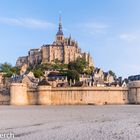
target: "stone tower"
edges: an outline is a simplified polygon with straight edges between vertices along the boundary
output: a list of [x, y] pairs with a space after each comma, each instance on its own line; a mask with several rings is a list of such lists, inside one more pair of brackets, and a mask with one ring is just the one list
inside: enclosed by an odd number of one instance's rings
[[59, 24], [58, 31], [56, 35], [56, 42], [60, 43], [61, 42], [64, 40], [64, 35], [62, 29], [62, 25], [61, 16], [59, 16]]

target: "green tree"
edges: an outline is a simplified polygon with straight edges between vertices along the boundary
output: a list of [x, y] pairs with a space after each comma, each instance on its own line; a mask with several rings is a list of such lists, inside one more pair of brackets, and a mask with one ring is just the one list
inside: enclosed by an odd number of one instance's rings
[[77, 58], [77, 60], [75, 61], [70, 62], [68, 65], [68, 69], [71, 70], [75, 70], [80, 74], [81, 74], [85, 71], [83, 70], [86, 69], [87, 65], [87, 63], [85, 59], [83, 58]]
[[12, 67], [11, 70], [13, 74], [20, 75], [20, 68], [19, 68], [15, 66], [16, 67]]
[[109, 70], [109, 74], [113, 76], [114, 77], [116, 77], [116, 74], [111, 70]]
[[41, 78], [39, 77], [44, 76], [44, 74], [42, 70], [40, 69], [37, 69], [33, 70], [33, 73], [36, 78]]
[[38, 66], [38, 68], [40, 68], [45, 71], [45, 70], [50, 69], [54, 68], [53, 67], [52, 65], [54, 65], [49, 63], [45, 63]]
[[0, 71], [3, 72], [4, 72], [4, 76], [7, 77], [11, 77], [13, 73], [12, 70], [12, 65], [6, 62], [4, 64], [0, 64]]
[[87, 69], [83, 72], [88, 75], [92, 75], [93, 71], [94, 71], [94, 67], [93, 66], [89, 66], [91, 67], [85, 68]]
[[57, 70], [61, 68], [60, 65], [61, 64], [54, 64], [53, 63], [52, 68]]
[[72, 80], [73, 83], [75, 79], [76, 82], [80, 81], [79, 80], [79, 73], [75, 70], [69, 70], [68, 69], [67, 74], [68, 81]]
[[88, 66], [88, 64], [85, 59], [86, 58], [82, 58], [78, 57], [76, 60], [76, 62], [77, 62], [81, 63], [84, 67]]
[[57, 64], [61, 63], [60, 59], [59, 61], [58, 58], [54, 60], [54, 63]]

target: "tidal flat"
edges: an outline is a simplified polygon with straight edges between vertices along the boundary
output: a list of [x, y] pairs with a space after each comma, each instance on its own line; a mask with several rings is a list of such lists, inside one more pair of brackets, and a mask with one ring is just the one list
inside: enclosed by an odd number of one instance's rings
[[6, 133], [11, 132], [15, 134], [14, 140], [140, 140], [140, 105], [106, 105], [102, 106], [86, 105], [64, 105], [62, 106], [0, 106], [0, 133]]

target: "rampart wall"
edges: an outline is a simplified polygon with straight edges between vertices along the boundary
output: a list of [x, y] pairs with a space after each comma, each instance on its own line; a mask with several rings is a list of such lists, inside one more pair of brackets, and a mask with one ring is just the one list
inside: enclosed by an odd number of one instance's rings
[[17, 85], [19, 84], [13, 84], [12, 83], [10, 92], [11, 94], [10, 103], [13, 105], [37, 105], [35, 104], [43, 105], [57, 105], [76, 104], [127, 104], [128, 102], [128, 88], [116, 87], [80, 87], [56, 88], [52, 88], [49, 86], [40, 86], [36, 89], [29, 89], [23, 84]]
[[9, 90], [2, 87], [0, 87], [0, 105], [9, 105], [10, 103], [10, 95]]
[[136, 81], [129, 83], [129, 84], [128, 88], [122, 87], [78, 87], [56, 88], [52, 88], [49, 86], [38, 86], [38, 87], [34, 89], [28, 88], [25, 84], [19, 83], [15, 83], [11, 84], [10, 90], [9, 93], [4, 91], [0, 90], [0, 105], [10, 105], [8, 104], [15, 105], [65, 105], [72, 104], [70, 105], [79, 104], [93, 104], [97, 105], [110, 104], [140, 104], [140, 81]]

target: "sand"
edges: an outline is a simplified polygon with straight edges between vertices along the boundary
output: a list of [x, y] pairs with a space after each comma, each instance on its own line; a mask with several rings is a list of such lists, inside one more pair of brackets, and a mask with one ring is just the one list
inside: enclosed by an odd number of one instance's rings
[[14, 140], [140, 140], [140, 105], [108, 105], [104, 106], [82, 105], [72, 106], [74, 105], [68, 106], [0, 106], [0, 133], [6, 133], [11, 132], [15, 134]]

